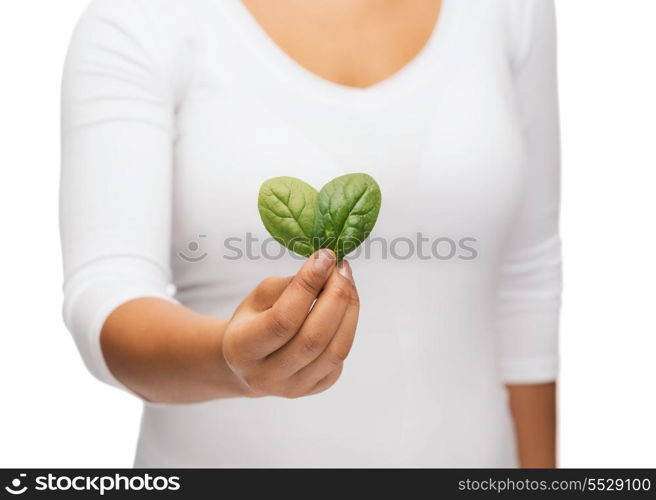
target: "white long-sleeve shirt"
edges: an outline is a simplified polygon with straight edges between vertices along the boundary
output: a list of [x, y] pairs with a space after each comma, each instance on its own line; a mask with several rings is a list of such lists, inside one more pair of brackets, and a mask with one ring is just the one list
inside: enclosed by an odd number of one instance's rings
[[98, 341], [103, 322], [118, 305], [139, 297], [162, 297], [208, 315], [228, 318], [244, 296], [266, 276], [293, 274], [301, 264], [268, 238], [257, 212], [257, 192], [262, 181], [281, 174], [298, 177], [318, 188], [341, 173], [367, 172], [378, 181], [384, 198], [372, 239], [351, 260], [362, 303], [358, 333], [340, 382], [323, 394], [306, 398], [227, 399], [186, 406], [145, 403], [136, 466], [515, 466], [516, 460], [505, 383], [541, 383], [557, 377], [557, 331], [560, 294], [560, 245], [558, 231], [559, 152], [553, 0], [444, 0], [439, 22], [425, 47], [407, 66], [380, 84], [362, 90], [332, 83], [304, 69], [275, 45], [239, 0], [93, 0], [75, 31], [66, 64], [63, 85], [61, 223], [65, 276], [64, 318], [90, 371], [101, 380], [127, 390], [108, 370]]

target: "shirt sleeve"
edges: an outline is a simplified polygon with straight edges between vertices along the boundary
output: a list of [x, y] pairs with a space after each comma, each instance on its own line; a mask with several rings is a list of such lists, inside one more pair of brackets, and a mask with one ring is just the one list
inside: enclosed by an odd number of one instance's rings
[[166, 51], [150, 21], [151, 17], [139, 0], [94, 0], [82, 17], [73, 35], [64, 69], [62, 92], [62, 154], [60, 196], [60, 227], [64, 269], [64, 295], [63, 316], [88, 369], [100, 380], [131, 392], [116, 379], [108, 369], [100, 347], [100, 331], [108, 315], [121, 304], [138, 297], [156, 297], [173, 301], [167, 290], [170, 282], [169, 256], [171, 216], [172, 150], [174, 130], [174, 94], [160, 56]]
[[554, 4], [553, 0], [522, 0], [515, 5], [520, 5], [515, 49], [511, 63], [514, 75], [526, 147], [526, 186], [522, 202], [512, 229], [501, 267], [498, 306], [498, 325], [501, 375], [505, 383], [539, 383], [551, 381], [557, 378], [559, 360], [558, 349], [558, 337], [561, 288], [561, 246], [559, 233], [560, 150], [556, 63], [556, 34]]

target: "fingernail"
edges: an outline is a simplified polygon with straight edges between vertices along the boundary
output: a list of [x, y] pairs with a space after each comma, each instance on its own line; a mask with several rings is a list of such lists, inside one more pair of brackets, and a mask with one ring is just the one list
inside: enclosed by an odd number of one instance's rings
[[340, 274], [349, 280], [352, 281], [352, 271], [350, 265], [347, 260], [342, 260], [338, 265], [338, 270]]
[[335, 261], [335, 254], [331, 250], [327, 249], [322, 249], [314, 254], [314, 265], [319, 272], [326, 273], [330, 269]]

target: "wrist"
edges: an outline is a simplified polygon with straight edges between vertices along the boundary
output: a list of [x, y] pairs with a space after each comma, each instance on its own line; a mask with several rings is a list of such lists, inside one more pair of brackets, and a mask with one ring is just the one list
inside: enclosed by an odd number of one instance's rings
[[223, 397], [253, 397], [253, 393], [248, 386], [236, 372], [235, 372], [227, 361], [223, 349], [225, 333], [229, 322], [222, 320], [217, 320], [213, 328], [211, 348], [212, 358], [214, 361], [216, 382], [222, 389]]

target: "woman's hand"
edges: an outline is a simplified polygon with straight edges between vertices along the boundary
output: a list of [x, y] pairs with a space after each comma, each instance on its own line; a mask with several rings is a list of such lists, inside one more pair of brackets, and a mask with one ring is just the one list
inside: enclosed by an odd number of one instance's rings
[[294, 278], [270, 278], [261, 283], [239, 306], [229, 321], [199, 314], [181, 305], [157, 298], [139, 298], [123, 304], [110, 314], [101, 332], [101, 346], [109, 369], [121, 383], [148, 401], [162, 403], [192, 403], [224, 398], [272, 395], [298, 397], [323, 391], [335, 383], [352, 344], [359, 312], [358, 299], [348, 263], [336, 267], [334, 253], [327, 250], [312, 255]]
[[226, 363], [243, 383], [246, 396], [257, 397], [271, 395], [294, 398], [315, 394], [326, 390], [338, 380], [345, 360], [353, 343], [359, 312], [359, 301], [349, 264], [345, 261], [336, 266], [334, 253], [329, 250], [321, 250], [309, 258], [293, 278], [271, 277], [259, 284], [238, 307], [225, 329], [222, 344], [222, 350]]

